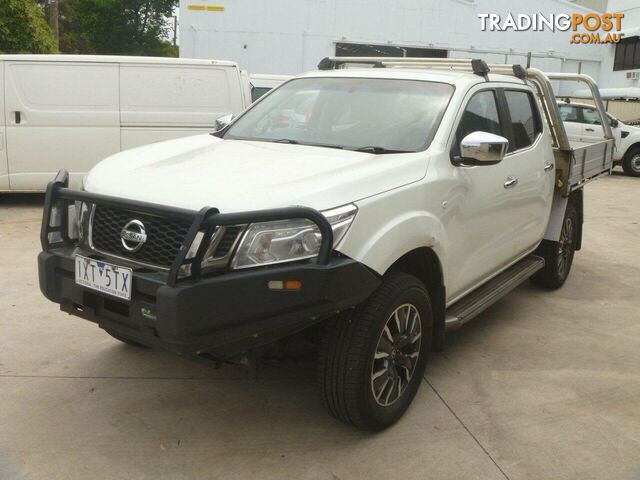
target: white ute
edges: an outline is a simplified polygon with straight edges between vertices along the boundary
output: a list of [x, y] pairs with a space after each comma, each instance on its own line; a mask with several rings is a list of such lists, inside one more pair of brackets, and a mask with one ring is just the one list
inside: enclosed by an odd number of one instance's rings
[[[603, 130], [598, 112], [593, 105], [565, 101], [559, 103], [560, 114], [569, 138], [580, 141], [593, 141], [602, 138]], [[640, 128], [624, 123], [607, 112], [607, 119], [611, 128], [615, 141], [614, 163], [621, 166], [626, 175], [640, 177]]]
[[[480, 60], [364, 58], [326, 58], [319, 64], [320, 70], [289, 80], [214, 134], [168, 141], [116, 154], [97, 165], [88, 175], [83, 190], [71, 190], [64, 170], [47, 187], [39, 260], [40, 287], [45, 296], [69, 313], [94, 322], [122, 342], [171, 350], [181, 355], [226, 360], [300, 332], [324, 331], [319, 346], [319, 384], [322, 398], [333, 416], [363, 429], [381, 430], [401, 418], [420, 386], [429, 351], [443, 349], [446, 330], [459, 327], [528, 278], [545, 289], [562, 287], [582, 239], [584, 184], [611, 171], [614, 142], [596, 84], [585, 75], [549, 74], [515, 65], [488, 65]], [[604, 127], [603, 138], [569, 143], [549, 80], [584, 81], [591, 90]]]

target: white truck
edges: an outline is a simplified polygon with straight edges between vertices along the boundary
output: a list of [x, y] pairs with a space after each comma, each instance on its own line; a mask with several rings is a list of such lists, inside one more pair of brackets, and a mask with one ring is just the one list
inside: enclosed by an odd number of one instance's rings
[[606, 121], [602, 140], [569, 144], [549, 79], [583, 81], [591, 88], [601, 120], [607, 117], [595, 83], [585, 75], [547, 74], [518, 66], [488, 65], [481, 60], [364, 58], [324, 58], [318, 70], [283, 83], [215, 134], [169, 141], [123, 152], [101, 162], [88, 175], [82, 190], [69, 189], [65, 170], [48, 185], [41, 234], [42, 250], [38, 259], [41, 291], [64, 311], [94, 322], [121, 342], [167, 349], [186, 356], [232, 360], [245, 352], [320, 325], [324, 333], [319, 345], [319, 386], [324, 403], [335, 417], [364, 429], [381, 430], [402, 417], [421, 383], [429, 351], [443, 349], [446, 331], [461, 326], [529, 277], [543, 288], [556, 289], [564, 284], [582, 240], [584, 184], [611, 171], [614, 139]]
[[[602, 138], [603, 130], [598, 112], [593, 105], [565, 101], [559, 103], [560, 114], [569, 138], [581, 141], [593, 141]], [[624, 123], [607, 112], [607, 119], [615, 139], [614, 163], [621, 166], [626, 175], [640, 177], [640, 128]]]
[[211, 131], [217, 118], [228, 113], [238, 114], [252, 103], [249, 76], [234, 62], [169, 58], [80, 55], [0, 55], [0, 192], [42, 191], [60, 168], [69, 169], [71, 186], [79, 187], [83, 176], [99, 161], [112, 154], [142, 145]]

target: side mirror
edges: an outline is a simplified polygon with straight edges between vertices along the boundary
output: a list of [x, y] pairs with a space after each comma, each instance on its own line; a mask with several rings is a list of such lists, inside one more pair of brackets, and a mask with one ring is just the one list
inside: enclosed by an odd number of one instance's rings
[[232, 121], [234, 117], [234, 115], [230, 113], [222, 116], [216, 119], [215, 124], [215, 131], [218, 132], [229, 126]]
[[481, 131], [477, 131], [469, 134], [462, 139], [460, 146], [460, 156], [459, 163], [469, 165], [492, 165], [502, 161], [508, 149], [509, 141], [504, 137], [490, 133]]
[[611, 128], [617, 128], [619, 125], [619, 121], [615, 118], [610, 118], [610, 124]]

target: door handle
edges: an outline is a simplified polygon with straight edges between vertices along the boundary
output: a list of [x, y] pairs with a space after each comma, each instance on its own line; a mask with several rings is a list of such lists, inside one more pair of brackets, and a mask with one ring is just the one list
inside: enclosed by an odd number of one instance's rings
[[544, 171], [548, 172], [549, 171], [553, 170], [554, 166], [554, 164], [552, 163], [547, 163], [544, 167]]
[[596, 131], [592, 128], [585, 128], [585, 131], [589, 132], [593, 132]]
[[14, 115], [15, 124], [20, 124], [21, 122], [21, 113], [20, 111], [16, 111], [15, 110]]
[[515, 187], [518, 183], [518, 179], [514, 177], [508, 177], [506, 182], [504, 184], [504, 188], [507, 189]]

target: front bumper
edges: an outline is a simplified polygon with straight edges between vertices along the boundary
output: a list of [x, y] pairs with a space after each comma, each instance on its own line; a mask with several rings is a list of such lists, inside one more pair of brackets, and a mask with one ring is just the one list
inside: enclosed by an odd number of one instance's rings
[[[333, 236], [330, 224], [320, 212], [302, 206], [260, 211], [222, 214], [214, 208], [205, 207], [198, 212], [68, 189], [68, 173], [61, 170], [47, 188], [41, 234], [42, 251], [38, 258], [40, 289], [48, 299], [59, 304], [63, 311], [97, 323], [103, 328], [146, 345], [167, 349], [183, 355], [208, 353], [223, 358], [292, 334], [336, 313], [362, 303], [378, 286], [381, 279], [363, 265], [350, 259], [332, 253]], [[73, 240], [70, 227], [71, 206], [75, 201], [129, 208], [152, 215], [187, 220], [191, 225], [178, 251], [171, 267], [167, 272], [129, 265], [133, 270], [131, 301], [125, 301], [75, 284], [75, 255], [79, 254], [117, 264], [119, 260], [85, 249], [81, 242]], [[321, 244], [316, 262], [301, 262], [208, 275], [199, 268], [215, 227], [281, 220], [289, 218], [304, 218], [316, 223], [321, 234]], [[268, 285], [270, 281], [298, 280], [303, 286], [297, 291], [271, 290]], [[194, 256], [187, 255], [198, 233], [204, 236]]]
[[[367, 298], [380, 283], [378, 276], [361, 264], [347, 258], [333, 257], [327, 265], [308, 263], [225, 273], [214, 277], [182, 282], [176, 286], [168, 286], [158, 274], [134, 270], [131, 301], [127, 302], [86, 288], [75, 283], [74, 247], [67, 247], [39, 253], [38, 262], [40, 289], [48, 299], [60, 305], [61, 310], [99, 324], [100, 327], [115, 332], [149, 346], [165, 349], [184, 355], [207, 352], [222, 358], [231, 356], [249, 348], [265, 344], [299, 331], [336, 313], [359, 304]], [[270, 290], [268, 284], [271, 280], [301, 280], [302, 288], [297, 291]]]

